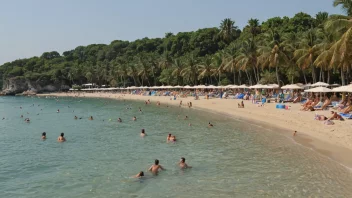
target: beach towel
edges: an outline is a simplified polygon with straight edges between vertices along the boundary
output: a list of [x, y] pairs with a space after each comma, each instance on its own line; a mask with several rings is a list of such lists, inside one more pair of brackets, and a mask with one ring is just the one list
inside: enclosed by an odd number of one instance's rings
[[339, 113], [339, 115], [340, 115], [345, 118], [350, 119], [352, 119], [352, 114]]

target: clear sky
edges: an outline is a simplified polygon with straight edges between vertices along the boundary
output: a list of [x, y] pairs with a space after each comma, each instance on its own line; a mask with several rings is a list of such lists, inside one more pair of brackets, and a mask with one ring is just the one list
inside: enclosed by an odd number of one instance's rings
[[231, 18], [236, 21], [236, 25], [242, 28], [250, 18], [257, 18], [262, 21], [275, 16], [291, 16], [300, 11], [313, 15], [320, 11], [326, 11], [330, 13], [341, 13], [341, 9], [332, 7], [332, 0], [54, 0], [0, 0], [0, 64], [17, 59], [38, 56], [47, 51], [56, 51], [61, 52], [73, 49], [78, 46], [96, 43], [109, 43], [114, 40], [133, 40], [145, 37], [153, 38], [158, 37], [163, 37], [166, 32], [178, 32], [191, 31], [207, 27], [218, 27], [222, 19]]

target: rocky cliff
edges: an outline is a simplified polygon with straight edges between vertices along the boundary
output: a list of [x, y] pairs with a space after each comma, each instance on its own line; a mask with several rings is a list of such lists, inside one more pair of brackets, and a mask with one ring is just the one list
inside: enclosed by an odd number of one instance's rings
[[27, 80], [23, 78], [9, 78], [11, 79], [4, 80], [2, 89], [3, 94], [9, 95], [13, 95], [24, 92], [29, 91], [36, 93], [49, 92], [53, 92], [63, 90], [68, 90], [70, 86], [58, 84], [48, 84], [47, 82], [37, 81], [33, 81]]

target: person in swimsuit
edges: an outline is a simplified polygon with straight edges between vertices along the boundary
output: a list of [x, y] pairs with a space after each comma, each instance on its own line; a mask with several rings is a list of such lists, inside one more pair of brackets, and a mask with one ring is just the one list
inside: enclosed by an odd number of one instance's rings
[[93, 120], [93, 117], [91, 116], [90, 115], [89, 120]]
[[154, 165], [153, 165], [147, 170], [150, 171], [154, 174], [158, 174], [160, 168], [160, 170], [166, 170], [160, 165], [159, 164], [159, 160], [157, 159], [155, 159], [155, 161]]
[[137, 119], [135, 115], [133, 118], [133, 121], [136, 121]]
[[173, 134], [168, 134], [167, 138], [167, 142], [171, 141], [171, 135]]
[[209, 121], [208, 126], [209, 127], [213, 127], [213, 123], [212, 125]]
[[119, 117], [117, 121], [119, 122], [122, 122], [122, 119], [120, 118]]
[[143, 137], [147, 136], [146, 135], [145, 133], [145, 129], [142, 129], [141, 132], [140, 136]]
[[187, 120], [188, 118], [188, 116], [185, 116], [184, 120]]
[[135, 174], [134, 178], [140, 178], [144, 177], [144, 173], [145, 172], [141, 171], [136, 175]]
[[328, 118], [326, 116], [322, 115], [316, 115], [315, 118], [315, 120], [324, 121], [324, 120], [328, 120]]
[[338, 112], [331, 111], [332, 117], [331, 117], [327, 120], [339, 120], [344, 121], [344, 118], [340, 115], [336, 113]]
[[23, 115], [19, 116], [22, 118], [23, 118]]
[[58, 108], [57, 113], [60, 113], [60, 110]]
[[171, 136], [170, 141], [175, 142], [176, 142], [176, 136]]
[[294, 131], [293, 136], [296, 136], [297, 132], [298, 131]]
[[76, 116], [74, 116], [74, 119], [77, 120], [79, 118]]
[[58, 142], [65, 142], [66, 140], [64, 136], [64, 132], [63, 134], [62, 132], [58, 138]]
[[42, 135], [41, 139], [44, 140], [46, 140], [46, 132], [43, 132]]
[[28, 123], [30, 122], [30, 119], [28, 118], [27, 117], [24, 121]]
[[180, 160], [179, 165], [181, 169], [193, 168], [191, 167], [193, 166], [189, 166], [185, 163], [185, 159], [183, 156]]

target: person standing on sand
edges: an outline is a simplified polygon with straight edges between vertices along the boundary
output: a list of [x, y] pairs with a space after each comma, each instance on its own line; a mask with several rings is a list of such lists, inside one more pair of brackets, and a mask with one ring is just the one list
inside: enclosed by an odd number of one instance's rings
[[297, 131], [294, 131], [293, 136], [296, 136]]
[[159, 164], [159, 160], [157, 159], [155, 159], [155, 161], [154, 165], [153, 165], [147, 170], [150, 171], [154, 174], [157, 175], [159, 171], [159, 169], [162, 170], [166, 170], [160, 165]]

